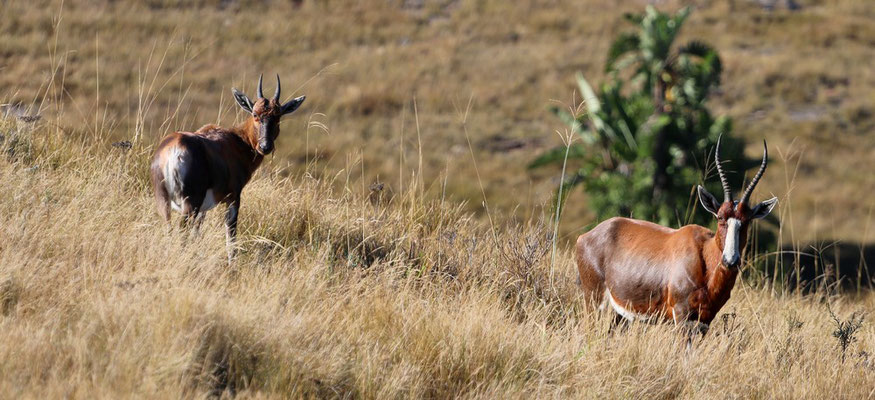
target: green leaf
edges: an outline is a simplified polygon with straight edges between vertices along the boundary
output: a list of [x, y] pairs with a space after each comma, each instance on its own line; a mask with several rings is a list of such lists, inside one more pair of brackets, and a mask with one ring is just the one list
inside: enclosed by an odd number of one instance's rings
[[[528, 169], [532, 169], [552, 164], [562, 164], [565, 159], [566, 153], [566, 146], [558, 146], [543, 153], [530, 163], [527, 167]], [[574, 143], [568, 150], [568, 159], [583, 159], [586, 155], [583, 145], [579, 143]]]
[[700, 57], [704, 57], [710, 54], [715, 54], [716, 52], [712, 47], [703, 42], [694, 40], [682, 46], [678, 50], [678, 54], [685, 54], [694, 55]]
[[581, 73], [578, 73], [576, 77], [584, 100], [584, 104], [588, 110], [587, 114], [597, 133], [604, 136], [612, 140], [616, 140], [616, 133], [612, 126], [610, 125], [602, 112], [603, 110], [601, 101], [591, 86]]
[[592, 87], [584, 77], [582, 73], [578, 72], [576, 78], [579, 88], [583, 97], [584, 103], [590, 115], [601, 111], [601, 105], [598, 97]]
[[605, 72], [609, 72], [614, 69], [615, 65], [620, 58], [628, 53], [633, 52], [638, 50], [640, 45], [640, 40], [638, 34], [634, 33], [623, 33], [613, 42], [608, 52], [608, 55], [605, 67]]
[[673, 120], [670, 114], [662, 114], [652, 118], [651, 118], [639, 128], [640, 132], [638, 136], [641, 139], [642, 145], [639, 152], [639, 157], [644, 158], [648, 158], [652, 157], [652, 153], [653, 139], [656, 133], [665, 128], [672, 123]]
[[[722, 73], [722, 64], [718, 54], [713, 48], [706, 44], [698, 41], [691, 41], [678, 49], [678, 53], [679, 57], [695, 58], [700, 61], [694, 65], [701, 71], [697, 72], [710, 80], [713, 80], [715, 84], [719, 84], [720, 76]], [[697, 73], [692, 71], [692, 73]]]
[[[558, 211], [559, 217], [560, 217], [565, 208], [565, 204], [568, 197], [572, 190], [577, 186], [584, 183], [585, 173], [583, 169], [580, 169], [573, 175], [565, 179], [560, 187], [558, 187], [554, 193], [552, 204], [554, 208], [554, 215]], [[557, 211], [555, 208], [558, 204], [559, 209]]]
[[619, 120], [618, 125], [627, 145], [631, 152], [637, 152], [638, 148], [637, 143], [627, 122], [623, 120]]
[[640, 25], [645, 16], [643, 14], [629, 13], [625, 13], [623, 16], [626, 20], [636, 25]]
[[677, 31], [679, 31], [681, 26], [685, 21], [690, 14], [692, 8], [688, 7], [683, 7], [672, 17], [672, 21], [674, 21], [675, 29]]

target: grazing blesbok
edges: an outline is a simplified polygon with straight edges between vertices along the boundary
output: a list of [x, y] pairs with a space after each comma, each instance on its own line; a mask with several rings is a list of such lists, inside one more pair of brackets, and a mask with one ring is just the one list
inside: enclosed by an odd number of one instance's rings
[[703, 207], [717, 218], [718, 226], [716, 233], [699, 225], [689, 225], [673, 229], [645, 221], [616, 217], [605, 221], [579, 237], [576, 243], [576, 258], [581, 286], [590, 302], [601, 302], [600, 310], [609, 304], [617, 315], [616, 320], [673, 321], [704, 334], [717, 313], [729, 298], [737, 276], [751, 221], [767, 216], [778, 202], [776, 197], [749, 207], [750, 196], [766, 169], [768, 154], [765, 141], [763, 159], [760, 168], [738, 201], [733, 201], [732, 193], [719, 160], [719, 139], [714, 155], [724, 194], [722, 204], [701, 186], [698, 186], [698, 197]]
[[236, 89], [232, 89], [237, 104], [250, 115], [241, 125], [231, 128], [223, 128], [216, 125], [206, 125], [194, 132], [175, 132], [165, 137], [157, 147], [151, 166], [151, 177], [159, 214], [169, 222], [171, 209], [181, 212], [187, 225], [193, 223], [196, 230], [206, 212], [220, 203], [228, 204], [225, 220], [229, 262], [233, 259], [241, 192], [266, 155], [272, 153], [279, 130], [281, 116], [294, 112], [306, 98], [301, 96], [280, 104], [281, 84], [277, 74], [277, 85], [272, 99], [264, 99], [262, 91], [262, 75], [259, 79], [255, 101]]

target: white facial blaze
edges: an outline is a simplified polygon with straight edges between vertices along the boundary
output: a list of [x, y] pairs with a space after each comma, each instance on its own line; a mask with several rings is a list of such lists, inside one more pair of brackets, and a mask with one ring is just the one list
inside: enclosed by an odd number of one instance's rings
[[741, 223], [741, 221], [735, 218], [730, 218], [727, 222], [728, 225], [726, 234], [723, 252], [723, 262], [728, 266], [737, 264], [740, 259], [739, 238]]

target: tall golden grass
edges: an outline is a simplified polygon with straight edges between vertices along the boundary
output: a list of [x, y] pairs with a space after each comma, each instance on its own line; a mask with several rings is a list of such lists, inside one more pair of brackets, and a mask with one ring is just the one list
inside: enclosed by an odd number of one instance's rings
[[[367, 174], [350, 177], [369, 184], [378, 178], [396, 192], [411, 172], [397, 161], [418, 161], [417, 142], [429, 150], [422, 156], [424, 182], [436, 182], [447, 168], [454, 178], [447, 181], [445, 196], [484, 218], [482, 191], [494, 209], [525, 221], [533, 209], [551, 200], [559, 170], [527, 171], [524, 167], [539, 152], [562, 143], [553, 132], [564, 125], [546, 110], [557, 102], [573, 104], [576, 72], [582, 72], [594, 85], [602, 82], [604, 59], [614, 36], [635, 29], [623, 19], [623, 12], [641, 12], [640, 0], [466, 1], [346, 0], [317, 1], [253, 0], [145, 1], [5, 0], [0, 21], [0, 103], [19, 101], [39, 106], [73, 136], [119, 140], [140, 138], [148, 145], [172, 130], [193, 130], [208, 122], [232, 123], [239, 114], [229, 95], [232, 86], [251, 92], [259, 74], [281, 74], [287, 95], [305, 94], [309, 97], [302, 113], [317, 112], [312, 119], [331, 128], [328, 135], [297, 118], [288, 123], [274, 162], [291, 165], [289, 173], [300, 174], [316, 159], [330, 176], [347, 166], [347, 155], [361, 151]], [[869, 64], [875, 57], [873, 13], [870, 0], [798, 0], [803, 9], [765, 11], [756, 0], [696, 2], [672, 0], [658, 4], [666, 12], [692, 3], [695, 10], [683, 28], [680, 44], [696, 38], [718, 49], [724, 64], [723, 84], [709, 107], [734, 119], [733, 135], [748, 139], [750, 157], [757, 157], [761, 139], [768, 139], [775, 166], [785, 158], [800, 171], [793, 184], [795, 245], [834, 240], [870, 243], [875, 240], [867, 226], [875, 201], [857, 195], [861, 189], [875, 186], [872, 128], [875, 123], [875, 80]], [[559, 231], [564, 240], [572, 240], [594, 220], [583, 192], [573, 191]], [[484, 186], [481, 192], [459, 119], [471, 100], [466, 123]], [[770, 173], [763, 179], [763, 194], [785, 195], [785, 177]]]
[[[531, 97], [572, 87], [573, 70], [590, 68], [597, 63], [538, 57], [558, 50], [556, 26], [578, 35], [616, 29], [614, 17], [635, 4], [602, 7], [586, 2], [548, 7], [507, 8], [503, 2], [438, 3], [410, 12], [378, 0], [346, 4], [305, 2], [302, 8], [272, 2], [278, 12], [261, 14], [262, 2], [199, 3], [35, 3], [9, 0], [0, 29], [16, 39], [0, 57], [0, 103], [22, 99], [44, 118], [32, 123], [11, 116], [0, 121], [0, 394], [16, 398], [166, 398], [214, 395], [271, 398], [511, 398], [552, 397], [613, 398], [872, 398], [875, 394], [875, 330], [867, 319], [844, 354], [833, 334], [838, 328], [826, 305], [842, 320], [875, 306], [873, 294], [837, 295], [828, 289], [805, 295], [791, 292], [771, 277], [745, 275], [709, 334], [687, 349], [685, 336], [668, 325], [639, 325], [610, 334], [609, 317], [589, 310], [579, 297], [571, 254], [564, 241], [553, 242], [558, 222], [536, 206], [549, 198], [533, 195], [551, 183], [527, 184], [506, 165], [522, 165], [520, 153], [491, 155], [479, 148], [484, 132], [513, 127], [526, 117], [528, 128], [549, 131]], [[284, 124], [277, 157], [270, 159], [243, 193], [239, 257], [227, 267], [220, 209], [210, 214], [198, 238], [174, 225], [168, 226], [156, 215], [146, 170], [153, 143], [168, 129], [195, 129], [204, 122], [233, 123], [234, 107], [225, 96], [231, 66], [246, 65], [244, 73], [231, 76], [237, 85], [258, 69], [288, 61], [289, 54], [276, 55], [263, 33], [238, 29], [260, 21], [275, 30], [300, 30], [307, 40], [288, 45], [307, 56], [286, 82], [305, 82], [347, 52], [346, 65], [328, 68], [307, 87], [308, 100], [321, 98], [306, 117], [294, 117]], [[782, 242], [794, 244], [819, 238], [800, 215], [816, 209], [799, 189], [809, 187], [806, 156], [821, 162], [823, 155], [799, 152], [782, 117], [772, 115], [785, 142], [763, 186], [782, 197]], [[780, 39], [797, 27], [781, 18], [856, 21], [868, 11], [847, 0], [812, 14], [773, 14], [765, 23]], [[728, 86], [729, 112], [746, 113], [759, 105], [741, 87], [757, 87], [756, 73], [742, 86]], [[779, 74], [789, 63], [783, 52], [772, 70], [778, 95], [801, 94]], [[867, 242], [869, 215], [843, 218], [862, 225], [835, 231]], [[864, 137], [839, 139], [854, 160], [865, 160]], [[792, 77], [804, 69], [817, 81], [826, 60], [787, 69]], [[562, 7], [604, 20], [594, 25], [578, 25]], [[859, 42], [831, 26], [814, 38]], [[860, 97], [840, 106], [850, 115], [871, 104]], [[479, 75], [482, 71], [505, 71], [524, 85]], [[781, 264], [776, 254], [747, 254], [750, 260]], [[739, 123], [744, 136], [764, 126], [753, 120]], [[431, 71], [448, 54], [458, 54], [459, 62]], [[730, 52], [728, 69], [740, 77], [738, 54]], [[762, 21], [732, 21], [731, 28], [761, 27]], [[860, 93], [867, 85], [838, 85], [840, 92]], [[525, 50], [532, 63], [522, 63], [507, 49]], [[852, 130], [863, 131], [870, 118], [861, 113]], [[484, 17], [521, 22], [517, 25], [482, 23]], [[129, 150], [109, 144], [123, 138], [135, 142]], [[703, 6], [704, 19], [715, 17], [722, 9]], [[586, 51], [604, 53], [607, 37]], [[851, 174], [853, 183], [866, 183], [872, 175]], [[420, 53], [419, 63], [394, 62]], [[871, 52], [860, 48], [846, 62]], [[854, 65], [848, 74], [868, 78]], [[581, 47], [564, 35], [564, 46]], [[277, 22], [290, 15], [295, 26]], [[706, 22], [691, 29], [707, 33]]]
[[156, 215], [144, 170], [149, 154], [68, 141], [57, 127], [4, 120], [0, 128], [6, 134], [0, 174], [0, 327], [0, 391], [13, 398], [169, 397], [234, 394], [248, 397], [477, 398], [585, 397], [642, 398], [863, 398], [875, 396], [875, 330], [867, 320], [842, 359], [827, 304], [844, 320], [852, 312], [873, 309], [875, 296], [842, 297], [792, 294], [741, 281], [710, 333], [687, 350], [685, 335], [668, 325], [638, 325], [610, 335], [607, 317], [588, 310], [578, 296], [570, 253], [561, 249], [551, 277], [549, 221], [494, 227], [478, 222], [457, 204], [420, 198], [416, 181], [389, 199], [358, 185], [339, 185], [307, 176], [290, 178], [271, 166], [264, 168], [245, 191], [241, 216], [241, 254], [230, 269], [226, 264], [220, 212], [209, 215], [199, 238], [167, 225]]

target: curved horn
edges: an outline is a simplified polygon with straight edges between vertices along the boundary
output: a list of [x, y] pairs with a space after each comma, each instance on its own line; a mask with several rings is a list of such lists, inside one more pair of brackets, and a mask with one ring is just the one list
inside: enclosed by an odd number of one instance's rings
[[720, 152], [720, 145], [722, 137], [722, 133], [718, 138], [718, 139], [715, 151], [715, 161], [718, 173], [724, 193], [724, 202], [732, 202], [732, 194], [731, 189], [725, 176], [719, 156]]
[[264, 98], [263, 95], [262, 86], [263, 78], [263, 74], [261, 74], [259, 78], [257, 89], [257, 94], [256, 94], [258, 99]]
[[763, 140], [764, 151], [761, 165], [758, 171], [750, 183], [748, 187], [740, 199], [740, 203], [747, 203], [754, 189], [766, 170], [768, 161], [768, 152], [766, 142], [767, 141]]
[[275, 92], [273, 97], [273, 101], [278, 103], [280, 99], [281, 87], [280, 79], [278, 74], [277, 73], [276, 78], [277, 82]]

